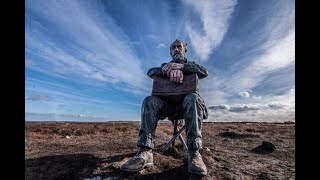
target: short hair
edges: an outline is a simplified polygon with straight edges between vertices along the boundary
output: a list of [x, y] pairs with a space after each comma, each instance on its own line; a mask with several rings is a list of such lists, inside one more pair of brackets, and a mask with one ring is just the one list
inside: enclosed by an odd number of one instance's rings
[[172, 45], [176, 43], [182, 43], [184, 48], [185, 48], [185, 52], [187, 52], [187, 44], [181, 40], [177, 39], [170, 45], [170, 50], [171, 52]]

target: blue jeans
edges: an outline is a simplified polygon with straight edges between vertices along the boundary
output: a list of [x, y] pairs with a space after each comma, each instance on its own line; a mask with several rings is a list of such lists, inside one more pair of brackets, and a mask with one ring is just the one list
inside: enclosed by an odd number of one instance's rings
[[189, 150], [196, 150], [202, 148], [202, 136], [201, 132], [202, 128], [202, 120], [207, 118], [207, 110], [203, 100], [198, 93], [191, 93], [184, 96], [182, 103], [174, 105], [168, 103], [156, 96], [149, 96], [145, 98], [142, 104], [141, 113], [141, 121], [140, 125], [138, 143], [138, 147], [146, 147], [154, 149], [155, 147], [155, 133], [157, 126], [159, 120], [169, 116], [172, 112], [172, 108], [181, 109], [179, 110], [183, 112], [177, 112], [182, 114], [185, 121], [186, 127], [187, 141], [187, 145]]

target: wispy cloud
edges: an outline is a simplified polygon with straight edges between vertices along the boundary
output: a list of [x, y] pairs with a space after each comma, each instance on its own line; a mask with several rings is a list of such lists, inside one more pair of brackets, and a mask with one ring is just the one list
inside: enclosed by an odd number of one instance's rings
[[[91, 93], [86, 89], [80, 90], [82, 89], [71, 88], [65, 85], [46, 81], [37, 79], [29, 78], [26, 82], [26, 93], [31, 95], [27, 96], [26, 100], [44, 100], [48, 101], [48, 100], [52, 101], [52, 103], [56, 102], [60, 102], [63, 103], [68, 102], [68, 104], [76, 103], [77, 104], [86, 104], [105, 105], [111, 102], [105, 99], [102, 99], [98, 97], [95, 97], [91, 91]], [[45, 93], [48, 95], [43, 95], [41, 94]]]
[[225, 35], [228, 29], [229, 25], [229, 21], [234, 10], [236, 3], [237, 5], [237, 0], [223, 0], [225, 1], [217, 0], [206, 0], [202, 1], [184, 0], [184, 2], [195, 10], [199, 15], [201, 19], [203, 28], [199, 30], [199, 25], [193, 24], [189, 21], [186, 25], [186, 30], [188, 34], [192, 44], [193, 48], [199, 57], [201, 61], [206, 61], [211, 53], [219, 46]]
[[92, 116], [90, 116], [82, 114], [65, 114], [47, 113], [27, 113], [29, 112], [25, 113], [25, 119], [28, 121], [67, 121], [86, 122], [100, 122], [109, 121], [110, 119], [111, 118]]
[[[269, 21], [259, 27], [256, 31], [263, 32], [255, 35], [256, 37], [251, 36], [247, 38], [251, 41], [243, 41], [244, 47], [238, 56], [235, 56], [236, 60], [235, 62], [232, 58], [232, 62], [227, 69], [226, 67], [226, 72], [218, 73], [211, 77], [210, 76], [201, 83], [202, 91], [209, 104], [219, 104], [223, 103], [227, 104], [232, 103], [243, 102], [247, 103], [254, 102], [270, 101], [278, 95], [276, 94], [284, 94], [287, 89], [294, 88], [294, 79], [292, 74], [294, 74], [295, 54], [295, 38], [294, 15], [294, 6], [292, 10], [292, 5], [287, 5], [288, 1], [285, 3], [276, 4], [277, 8], [272, 9], [272, 11], [268, 11], [268, 14], [259, 14], [261, 19], [267, 18]], [[253, 40], [255, 39], [260, 41], [257, 45]], [[239, 99], [239, 95], [246, 98]], [[228, 44], [229, 39], [225, 44]], [[265, 88], [258, 88], [263, 86]], [[267, 87], [265, 83], [268, 83]], [[272, 81], [267, 79], [272, 79]]]
[[30, 96], [25, 98], [26, 100], [37, 101], [51, 101], [52, 99], [52, 98], [46, 95], [32, 95]]
[[157, 46], [157, 48], [166, 48], [166, 45], [163, 43], [159, 43]]
[[[146, 76], [140, 66], [140, 62], [134, 52], [126, 42], [126, 36], [117, 26], [100, 5], [98, 1], [91, 3], [84, 1], [52, 1], [48, 2], [36, 1], [27, 1], [26, 32], [26, 55], [37, 58], [37, 61], [33, 60], [31, 67], [29, 62], [26, 67], [54, 76], [58, 75], [65, 78], [80, 78], [108, 83], [120, 84], [126, 88], [123, 89], [132, 88], [143, 92], [146, 85]], [[43, 23], [43, 18], [45, 18], [48, 28]], [[51, 31], [55, 30], [56, 34]]]
[[204, 79], [200, 80], [199, 84], [200, 88], [200, 93], [204, 98], [205, 99], [207, 104], [209, 105], [218, 104], [225, 104], [229, 103], [229, 97], [231, 96], [229, 92], [228, 92], [224, 90], [230, 86], [226, 80], [226, 79], [227, 78], [216, 75], [214, 76], [210, 76], [210, 70], [209, 72], [209, 77], [208, 77]]
[[[295, 33], [294, 28], [289, 34], [276, 42], [273, 47], [266, 49], [264, 53], [263, 53], [257, 58], [249, 64], [243, 69], [234, 74], [233, 78], [231, 78], [229, 82], [230, 82], [236, 87], [242, 89], [249, 89], [254, 87], [260, 83], [266, 76], [265, 75], [269, 72], [271, 72], [289, 65], [295, 62]], [[271, 41], [275, 41], [274, 39], [270, 39], [268, 43]]]

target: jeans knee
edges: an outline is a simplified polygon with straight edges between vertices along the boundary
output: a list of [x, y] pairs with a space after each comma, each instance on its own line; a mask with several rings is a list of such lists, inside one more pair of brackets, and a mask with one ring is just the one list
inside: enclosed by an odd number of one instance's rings
[[156, 104], [157, 100], [157, 97], [153, 96], [147, 96], [143, 101], [142, 106], [145, 107], [152, 107]]

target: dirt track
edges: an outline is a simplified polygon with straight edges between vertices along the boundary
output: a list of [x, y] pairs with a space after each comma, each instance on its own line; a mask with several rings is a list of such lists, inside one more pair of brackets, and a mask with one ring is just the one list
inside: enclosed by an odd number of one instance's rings
[[[176, 148], [172, 149], [165, 153], [155, 152], [154, 157], [155, 166], [137, 173], [120, 172], [119, 167], [121, 163], [136, 153], [137, 149], [136, 144], [139, 126], [139, 122], [123, 123], [26, 123], [25, 177], [30, 180], [41, 179], [159, 179], [249, 179], [259, 179], [263, 180], [274, 179], [295, 179], [295, 123], [276, 124], [264, 123], [204, 123], [203, 132], [203, 148], [201, 152], [209, 174], [205, 177], [199, 177], [188, 174], [185, 155], [179, 140], [176, 141]], [[157, 148], [168, 141], [172, 134], [173, 128], [170, 123], [159, 123], [157, 130]], [[267, 148], [259, 147], [264, 141], [269, 145]]]

